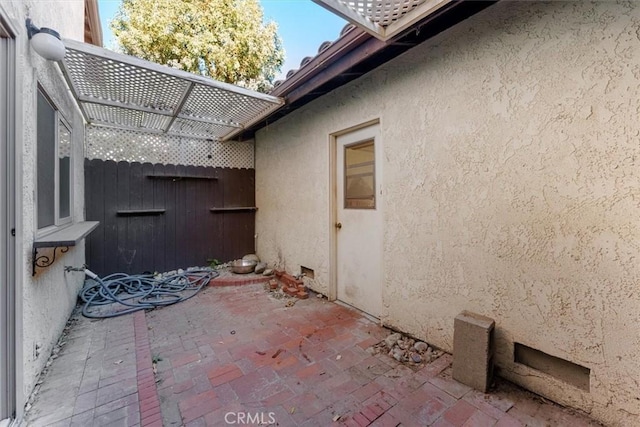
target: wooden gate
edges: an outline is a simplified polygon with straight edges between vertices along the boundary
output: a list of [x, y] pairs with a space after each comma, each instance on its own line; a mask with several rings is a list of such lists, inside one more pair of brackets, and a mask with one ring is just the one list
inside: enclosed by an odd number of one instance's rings
[[121, 162], [85, 159], [85, 188], [86, 220], [100, 222], [99, 227], [87, 237], [86, 250], [88, 268], [101, 276], [118, 272], [133, 274], [148, 272], [162, 272], [182, 268], [207, 265], [212, 258], [224, 262], [254, 252], [255, 217], [255, 173], [253, 169], [238, 169]]

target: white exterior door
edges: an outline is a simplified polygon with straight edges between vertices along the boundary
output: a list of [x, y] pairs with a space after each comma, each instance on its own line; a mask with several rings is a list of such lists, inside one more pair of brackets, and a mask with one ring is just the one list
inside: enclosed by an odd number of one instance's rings
[[382, 170], [381, 166], [382, 147], [379, 135], [379, 127], [377, 124], [342, 135], [337, 138], [336, 155], [336, 225], [336, 261], [337, 299], [378, 318], [382, 309], [382, 257], [383, 247], [382, 210]]

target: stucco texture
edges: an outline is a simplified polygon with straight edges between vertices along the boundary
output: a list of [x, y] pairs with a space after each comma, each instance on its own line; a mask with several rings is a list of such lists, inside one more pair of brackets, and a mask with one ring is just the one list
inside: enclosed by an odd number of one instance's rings
[[83, 281], [82, 274], [65, 274], [63, 269], [65, 265], [79, 266], [84, 264], [84, 244], [73, 247], [50, 267], [31, 277], [32, 244], [37, 234], [36, 215], [36, 138], [37, 84], [41, 85], [72, 128], [73, 158], [72, 171], [74, 183], [73, 196], [73, 213], [75, 222], [84, 219], [83, 147], [84, 122], [71, 96], [58, 67], [55, 63], [46, 61], [30, 48], [24, 24], [26, 18], [30, 17], [36, 26], [54, 28], [63, 37], [82, 41], [84, 34], [84, 2], [80, 0], [60, 2], [22, 1], [3, 4], [9, 18], [21, 31], [16, 40], [18, 59], [16, 66], [20, 110], [17, 114], [22, 125], [18, 132], [18, 150], [21, 150], [21, 164], [16, 167], [23, 172], [20, 178], [22, 186], [18, 191], [18, 205], [21, 209], [17, 235], [20, 240], [18, 298], [18, 327], [19, 331], [17, 363], [21, 366], [21, 380], [18, 386], [18, 402], [23, 403], [31, 392], [74, 306]]
[[[584, 410], [609, 425], [636, 425], [640, 416], [640, 215], [640, 143], [640, 3], [532, 2], [505, 2], [493, 6], [353, 82], [321, 98], [260, 131], [256, 137], [257, 249], [263, 259], [297, 273], [300, 264], [315, 269], [314, 289], [327, 295], [331, 288], [331, 189], [330, 134], [379, 117], [383, 155], [384, 274], [382, 322], [452, 352], [454, 317], [464, 309], [494, 318], [496, 323], [498, 373], [560, 403]], [[514, 341], [591, 369], [589, 393], [513, 361]]]

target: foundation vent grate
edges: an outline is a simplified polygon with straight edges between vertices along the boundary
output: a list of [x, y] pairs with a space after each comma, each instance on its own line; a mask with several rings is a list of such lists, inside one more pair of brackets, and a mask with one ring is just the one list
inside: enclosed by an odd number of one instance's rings
[[590, 388], [590, 369], [561, 358], [553, 356], [519, 343], [514, 343], [514, 361], [544, 373], [583, 390], [589, 392]]

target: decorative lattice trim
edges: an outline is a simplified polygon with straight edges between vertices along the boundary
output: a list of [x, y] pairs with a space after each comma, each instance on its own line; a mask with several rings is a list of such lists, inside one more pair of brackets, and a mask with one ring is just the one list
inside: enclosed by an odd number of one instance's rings
[[353, 10], [375, 22], [382, 26], [387, 26], [394, 22], [417, 6], [426, 1], [424, 0], [347, 0], [342, 2]]
[[148, 133], [130, 130], [88, 125], [86, 129], [85, 136], [86, 142], [85, 157], [89, 159], [95, 159], [160, 164], [169, 164], [250, 169], [254, 169], [254, 147], [252, 142], [220, 142], [184, 137], [171, 136], [157, 133]]

